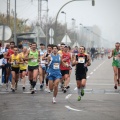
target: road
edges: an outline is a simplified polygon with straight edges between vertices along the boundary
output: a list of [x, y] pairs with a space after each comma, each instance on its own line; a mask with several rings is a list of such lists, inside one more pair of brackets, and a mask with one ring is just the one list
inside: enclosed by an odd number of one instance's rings
[[59, 92], [57, 98], [57, 102], [56, 104], [52, 104], [52, 93], [47, 93], [44, 91], [39, 91], [39, 82], [37, 86], [38, 89], [36, 94], [32, 95], [29, 92], [29, 83], [27, 86], [27, 90], [23, 94], [21, 83], [19, 83], [19, 85], [18, 90], [14, 94], [10, 92], [6, 92], [4, 88], [0, 86], [0, 120], [79, 120], [120, 120], [120, 88], [119, 86], [118, 90], [114, 90], [113, 73], [112, 67], [111, 64], [112, 60], [107, 60], [109, 59], [105, 58], [102, 60], [95, 60], [89, 68], [89, 70], [87, 76], [87, 85], [85, 91], [85, 96], [81, 98], [83, 99], [81, 101], [77, 101], [77, 94], [76, 83], [74, 73], [74, 69], [71, 76], [70, 89], [64, 94], [59, 88]]

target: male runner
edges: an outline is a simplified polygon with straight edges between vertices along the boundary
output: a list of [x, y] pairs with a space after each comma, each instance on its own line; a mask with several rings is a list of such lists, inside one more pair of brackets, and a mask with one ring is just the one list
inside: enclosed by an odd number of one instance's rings
[[38, 73], [39, 63], [40, 54], [38, 50], [37, 51], [37, 46], [35, 42], [33, 42], [32, 45], [31, 49], [28, 51], [26, 56], [28, 60], [28, 71], [30, 83], [32, 87], [31, 94], [34, 94], [35, 93], [34, 88], [36, 85]]
[[58, 53], [58, 49], [56, 45], [54, 45], [53, 48], [53, 53], [48, 56], [48, 64], [49, 62], [48, 66], [48, 70], [47, 70], [49, 82], [49, 87], [52, 92], [53, 90], [53, 98], [52, 102], [55, 103], [56, 103], [56, 98], [58, 91], [58, 86], [61, 76], [62, 78], [60, 70], [60, 65], [61, 59], [59, 54]]
[[120, 47], [119, 49], [120, 45], [118, 41], [115, 45], [115, 49], [112, 50], [112, 53], [109, 57], [108, 55], [108, 59], [112, 58], [113, 56], [113, 62], [112, 63], [114, 74], [114, 84], [115, 82], [114, 88], [117, 89], [117, 87], [118, 81], [117, 83], [118, 71], [117, 65], [116, 56], [117, 56], [120, 49]]
[[21, 53], [19, 54], [20, 56], [20, 66], [21, 80], [23, 85], [22, 89], [23, 87], [23, 92], [25, 90], [26, 76], [26, 72], [28, 65], [28, 63], [25, 59], [26, 54], [27, 56], [27, 48], [25, 47], [23, 47], [23, 49]]
[[12, 89], [11, 87], [12, 91], [12, 92], [16, 92], [15, 91], [17, 88], [18, 79], [19, 75], [19, 69], [20, 57], [18, 53], [19, 52], [17, 46], [14, 46], [14, 54], [11, 55], [9, 61], [9, 62], [11, 65], [12, 81]]
[[84, 88], [86, 85], [86, 76], [87, 70], [86, 72], [86, 67], [90, 65], [90, 59], [88, 59], [88, 57], [84, 52], [84, 48], [85, 50], [84, 46], [82, 46], [79, 48], [79, 52], [78, 55], [75, 56], [73, 61], [72, 64], [73, 66], [76, 65], [76, 73], [75, 71], [77, 85], [78, 91], [78, 101], [82, 100], [81, 99], [81, 96], [84, 96]]

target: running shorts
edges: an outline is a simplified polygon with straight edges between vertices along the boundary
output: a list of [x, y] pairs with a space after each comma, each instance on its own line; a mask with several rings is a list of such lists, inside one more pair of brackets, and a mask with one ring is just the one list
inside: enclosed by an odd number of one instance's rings
[[22, 70], [20, 70], [20, 74], [21, 73], [25, 71], [26, 73], [26, 69]]
[[38, 69], [39, 68], [38, 64], [37, 66], [28, 66], [28, 71], [32, 71]]
[[11, 70], [12, 71], [13, 71], [17, 74], [19, 74], [19, 68], [12, 67]]
[[76, 80], [80, 80], [81, 82], [82, 79], [86, 79], [86, 74], [76, 74]]
[[61, 70], [62, 77], [63, 76], [66, 74], [69, 74], [69, 70]]

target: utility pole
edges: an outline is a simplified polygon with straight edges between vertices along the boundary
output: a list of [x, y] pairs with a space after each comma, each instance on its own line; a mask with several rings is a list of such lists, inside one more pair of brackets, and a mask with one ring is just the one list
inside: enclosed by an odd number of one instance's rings
[[10, 26], [10, 0], [7, 0], [7, 25]]

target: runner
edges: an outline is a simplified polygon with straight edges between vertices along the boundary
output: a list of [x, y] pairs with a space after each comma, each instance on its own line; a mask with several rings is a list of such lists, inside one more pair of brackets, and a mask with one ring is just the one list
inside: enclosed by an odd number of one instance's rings
[[105, 52], [103, 46], [101, 49], [101, 59], [103, 59], [104, 55]]
[[73, 66], [76, 65], [76, 73], [75, 71], [77, 85], [78, 93], [78, 101], [82, 100], [81, 99], [81, 96], [84, 96], [84, 89], [86, 85], [86, 67], [90, 65], [90, 59], [88, 59], [88, 57], [84, 52], [85, 48], [86, 47], [82, 46], [79, 48], [79, 51], [78, 55], [75, 56], [73, 61], [72, 64]]
[[120, 49], [119, 47], [120, 47], [119, 43], [118, 41], [115, 45], [115, 49], [112, 50], [112, 53], [109, 57], [108, 55], [108, 59], [112, 58], [113, 56], [113, 62], [112, 63], [114, 74], [114, 84], [115, 82], [114, 88], [117, 89], [117, 87], [118, 81], [117, 83], [118, 71], [117, 65], [116, 56], [117, 56]]
[[31, 93], [32, 94], [34, 94], [35, 93], [34, 88], [36, 85], [38, 73], [39, 63], [39, 59], [40, 55], [39, 57], [40, 54], [38, 50], [36, 50], [37, 46], [35, 42], [33, 42], [32, 45], [31, 50], [28, 51], [26, 56], [28, 60], [28, 68], [29, 80], [32, 88]]
[[[45, 60], [46, 71], [48, 67], [48, 59], [47, 61], [48, 56], [52, 53], [52, 45], [49, 44], [47, 47], [47, 53], [44, 54], [42, 60]], [[45, 91], [49, 93], [50, 93], [49, 87], [48, 84], [48, 80], [47, 75], [45, 70], [45, 74], [46, 86]]]
[[52, 54], [48, 56], [48, 64], [49, 62], [48, 66], [48, 70], [47, 70], [49, 82], [49, 87], [52, 92], [53, 90], [53, 98], [52, 102], [55, 103], [56, 103], [56, 98], [58, 91], [58, 86], [61, 76], [62, 78], [60, 70], [60, 65], [61, 59], [59, 54], [58, 53], [58, 49], [56, 45], [54, 45], [53, 48], [53, 53]]
[[41, 43], [40, 46], [40, 59], [39, 72], [40, 88], [40, 90], [43, 90], [44, 82], [45, 74], [46, 68], [45, 64], [45, 60], [42, 60], [44, 54], [48, 52], [45, 50], [45, 45]]
[[117, 82], [118, 80], [118, 85], [120, 85], [120, 49], [119, 52], [116, 58], [117, 62], [118, 72], [118, 77]]
[[25, 90], [26, 76], [26, 72], [28, 65], [28, 63], [25, 59], [25, 57], [27, 53], [27, 48], [25, 47], [23, 47], [23, 49], [21, 53], [20, 54], [20, 67], [21, 79], [23, 87], [22, 86], [23, 92]]
[[11, 65], [11, 69], [12, 73], [11, 71], [12, 75], [12, 89], [11, 87], [12, 91], [12, 92], [16, 92], [14, 91], [17, 90], [17, 86], [19, 74], [19, 69], [20, 57], [18, 53], [19, 52], [17, 46], [14, 46], [14, 54], [11, 55], [9, 61], [9, 62]]
[[9, 61], [11, 55], [14, 54], [14, 50], [15, 42], [11, 41], [13, 42], [10, 42], [10, 49], [8, 49], [6, 54], [5, 59], [7, 59], [7, 63], [5, 66], [6, 70], [6, 89], [8, 89], [8, 80], [11, 73], [11, 65], [8, 61]]
[[64, 80], [64, 85], [63, 92], [66, 93], [68, 84], [69, 84], [69, 79], [70, 81], [69, 76], [70, 78], [69, 73], [71, 60], [71, 56], [69, 52], [68, 51], [68, 46], [65, 45], [65, 46], [62, 53], [61, 60], [62, 58], [62, 63], [60, 65], [61, 72], [62, 76], [62, 80]]

